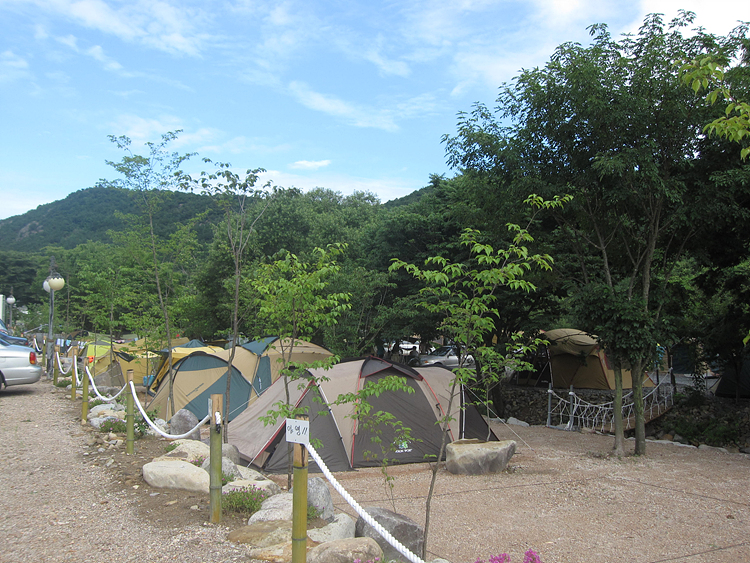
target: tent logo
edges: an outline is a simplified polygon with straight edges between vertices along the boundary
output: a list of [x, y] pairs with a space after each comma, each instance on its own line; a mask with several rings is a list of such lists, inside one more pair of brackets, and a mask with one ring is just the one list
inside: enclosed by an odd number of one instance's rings
[[412, 451], [412, 448], [408, 447], [411, 446], [407, 440], [401, 440], [397, 442], [397, 448], [394, 453], [408, 453]]

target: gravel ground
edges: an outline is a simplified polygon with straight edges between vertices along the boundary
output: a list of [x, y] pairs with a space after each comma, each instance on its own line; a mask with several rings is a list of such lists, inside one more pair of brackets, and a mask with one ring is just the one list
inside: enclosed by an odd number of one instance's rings
[[[571, 433], [538, 427], [499, 427], [494, 429], [501, 439], [517, 439], [519, 446], [507, 472], [489, 476], [453, 476], [441, 470], [437, 482], [428, 541], [429, 560], [440, 556], [456, 563], [468, 563], [507, 551], [517, 563], [529, 547], [539, 552], [545, 563], [615, 563], [710, 562], [745, 563], [750, 561], [750, 464], [749, 456], [650, 443], [647, 457], [608, 458], [613, 438], [594, 434]], [[206, 499], [179, 498], [179, 493], [152, 490], [138, 477], [138, 466], [150, 456], [163, 452], [165, 442], [156, 439], [136, 442], [136, 456], [98, 454], [86, 442], [92, 434], [75, 420], [76, 412], [67, 395], [44, 381], [34, 385], [0, 391], [0, 470], [4, 489], [0, 499], [0, 562], [156, 562], [178, 560], [185, 563], [247, 561], [243, 548], [225, 541], [229, 526], [208, 524]], [[389, 468], [393, 490], [386, 487], [379, 468], [337, 474], [344, 487], [363, 505], [389, 507], [422, 523], [430, 475], [427, 464]], [[353, 515], [353, 510], [334, 492], [335, 506]], [[190, 502], [201, 506], [191, 511]], [[227, 523], [236, 527], [238, 518]]]

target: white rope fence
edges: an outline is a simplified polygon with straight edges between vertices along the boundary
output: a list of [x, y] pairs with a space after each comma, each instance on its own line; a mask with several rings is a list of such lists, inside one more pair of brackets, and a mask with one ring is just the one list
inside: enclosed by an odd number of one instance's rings
[[[614, 401], [598, 404], [591, 403], [581, 398], [572, 390], [568, 392], [568, 400], [558, 394], [552, 389], [548, 389], [550, 398], [548, 413], [548, 425], [555, 426], [564, 426], [567, 431], [579, 428], [590, 428], [605, 432], [611, 431], [614, 421]], [[664, 380], [644, 396], [644, 415], [649, 419], [655, 418], [673, 405], [674, 401], [672, 385]], [[622, 414], [624, 421], [634, 417], [635, 409], [635, 403], [632, 391], [623, 396]]]
[[152, 429], [163, 437], [171, 439], [181, 439], [189, 437], [194, 432], [211, 419], [210, 413], [200, 421], [190, 430], [184, 434], [176, 435], [169, 434], [164, 432], [155, 425], [150, 419], [141, 404], [138, 398], [134, 383], [130, 380], [129, 385], [136, 404], [143, 418]]
[[[55, 351], [55, 357], [58, 367], [59, 370], [62, 375], [66, 375], [71, 372], [72, 367], [72, 363], [67, 366], [67, 370], [63, 368], [59, 352]], [[75, 355], [73, 358], [73, 363], [75, 363], [76, 359]]]
[[88, 366], [85, 366], [85, 370], [88, 377], [93, 390], [98, 398], [106, 402], [110, 402], [115, 400], [127, 387], [127, 385], [123, 386], [118, 393], [111, 397], [106, 397], [101, 395], [95, 383], [94, 378], [89, 369]]
[[306, 444], [307, 449], [313, 459], [334, 488], [361, 517], [369, 524], [390, 544], [410, 561], [413, 563], [424, 563], [424, 561], [406, 547], [394, 537], [368, 513], [362, 508], [334, 477], [312, 445]]

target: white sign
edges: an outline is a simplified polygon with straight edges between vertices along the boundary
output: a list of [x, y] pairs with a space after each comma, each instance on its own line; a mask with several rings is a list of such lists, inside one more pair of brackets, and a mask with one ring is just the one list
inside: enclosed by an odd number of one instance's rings
[[286, 441], [292, 443], [309, 444], [309, 421], [286, 418]]

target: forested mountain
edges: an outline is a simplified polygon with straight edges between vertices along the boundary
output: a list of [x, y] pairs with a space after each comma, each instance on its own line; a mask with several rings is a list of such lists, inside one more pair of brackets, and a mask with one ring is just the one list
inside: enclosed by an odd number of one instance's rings
[[[38, 253], [42, 248], [52, 245], [70, 249], [89, 241], [111, 242], [108, 231], [121, 231], [125, 225], [119, 214], [130, 214], [139, 212], [135, 199], [130, 191], [109, 187], [92, 187], [72, 193], [65, 198], [36, 208], [23, 214], [0, 220], [0, 249]], [[210, 224], [217, 222], [221, 214], [214, 201], [206, 196], [189, 193], [164, 191], [162, 206], [156, 216], [155, 228], [160, 236], [173, 232], [176, 224], [185, 222], [206, 209], [209, 213], [205, 221], [196, 226], [198, 240], [209, 242], [213, 235]]]

